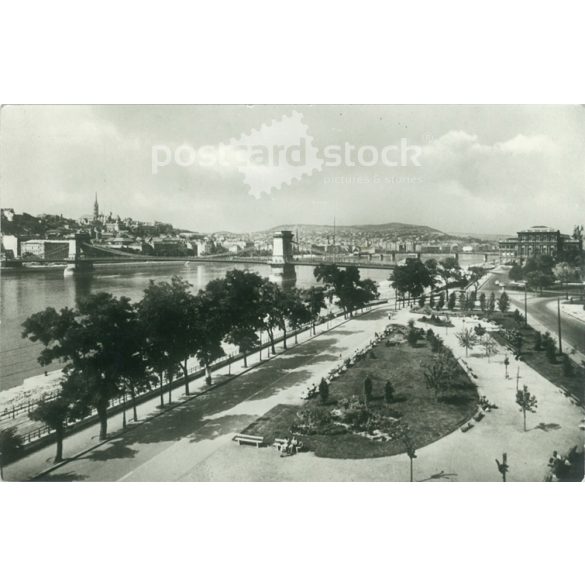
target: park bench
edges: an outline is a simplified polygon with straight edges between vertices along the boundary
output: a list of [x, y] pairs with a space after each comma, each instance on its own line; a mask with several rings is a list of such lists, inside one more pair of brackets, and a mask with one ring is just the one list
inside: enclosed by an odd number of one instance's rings
[[256, 447], [260, 447], [264, 442], [264, 438], [260, 436], [255, 436], [242, 434], [238, 434], [234, 436], [233, 440], [238, 442], [240, 445], [245, 444], [256, 445]]

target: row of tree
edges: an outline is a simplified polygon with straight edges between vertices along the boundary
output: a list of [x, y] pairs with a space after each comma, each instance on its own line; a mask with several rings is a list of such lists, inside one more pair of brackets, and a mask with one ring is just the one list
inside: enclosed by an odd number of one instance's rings
[[62, 447], [67, 421], [82, 418], [95, 408], [100, 422], [100, 440], [107, 437], [108, 410], [112, 400], [117, 397], [130, 398], [136, 420], [136, 395], [160, 385], [160, 405], [164, 407], [163, 382], [183, 378], [185, 393], [189, 394], [189, 360], [194, 357], [204, 369], [207, 384], [212, 384], [211, 364], [225, 355], [224, 342], [237, 346], [246, 367], [248, 354], [261, 346], [261, 332], [267, 333], [273, 355], [278, 330], [282, 331], [282, 340], [285, 349], [288, 330], [312, 325], [313, 334], [328, 300], [335, 303], [348, 317], [378, 296], [377, 285], [369, 279], [361, 280], [358, 268], [341, 269], [330, 264], [315, 267], [315, 275], [320, 285], [303, 290], [285, 289], [251, 271], [231, 270], [222, 278], [211, 281], [194, 295], [190, 284], [178, 276], [168, 282], [151, 282], [139, 302], [133, 303], [126, 297], [117, 298], [108, 293], [92, 294], [79, 301], [76, 309], [66, 308], [59, 311], [48, 308], [29, 317], [23, 324], [23, 337], [44, 344], [38, 361], [44, 366], [58, 360], [63, 366], [60, 395], [57, 399], [41, 403], [30, 415], [32, 419], [42, 421], [55, 431], [57, 443], [57, 461], [62, 459]]
[[585, 273], [582, 266], [577, 259], [571, 263], [566, 261], [558, 262], [551, 256], [545, 255], [536, 255], [527, 259], [523, 267], [515, 262], [510, 269], [509, 276], [512, 280], [519, 281], [525, 281], [528, 287], [542, 292], [543, 288], [549, 287], [558, 281], [563, 285], [573, 282], [581, 282]]
[[459, 286], [471, 284], [476, 292], [481, 278], [486, 272], [483, 267], [475, 266], [465, 271], [461, 268], [456, 258], [452, 257], [447, 257], [438, 262], [434, 259], [428, 259], [423, 263], [420, 259], [414, 258], [407, 259], [404, 264], [395, 266], [390, 277], [391, 284], [401, 298], [420, 298], [425, 291], [430, 288], [432, 297], [435, 290], [440, 287], [444, 288], [445, 298], [449, 298], [449, 286]]

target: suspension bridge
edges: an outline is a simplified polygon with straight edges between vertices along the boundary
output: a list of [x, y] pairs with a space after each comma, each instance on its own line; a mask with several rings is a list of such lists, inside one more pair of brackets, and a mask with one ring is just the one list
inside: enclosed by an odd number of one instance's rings
[[344, 267], [391, 269], [397, 264], [398, 258], [410, 257], [422, 259], [431, 258], [458, 257], [468, 255], [481, 255], [485, 263], [499, 259], [499, 252], [478, 253], [468, 252], [456, 252], [437, 254], [413, 253], [409, 254], [396, 252], [347, 254], [315, 253], [307, 254], [298, 252], [298, 243], [294, 241], [292, 231], [274, 232], [272, 255], [251, 256], [249, 251], [227, 252], [202, 256], [159, 256], [127, 251], [101, 245], [91, 242], [86, 234], [78, 234], [74, 239], [52, 242], [53, 246], [41, 256], [30, 255], [20, 261], [25, 266], [30, 263], [37, 265], [57, 264], [66, 266], [65, 273], [91, 272], [96, 264], [135, 263], [167, 263], [174, 262], [244, 264], [266, 264], [272, 266], [273, 274], [276, 280], [294, 280], [294, 266], [316, 266], [323, 263], [334, 263], [339, 266]]

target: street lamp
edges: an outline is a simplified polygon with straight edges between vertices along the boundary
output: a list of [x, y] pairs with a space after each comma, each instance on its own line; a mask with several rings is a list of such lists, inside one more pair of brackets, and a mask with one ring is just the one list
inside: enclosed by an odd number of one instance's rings
[[559, 349], [559, 353], [562, 354], [563, 353], [562, 348], [562, 342], [561, 333], [562, 335], [561, 326], [560, 302], [560, 298], [561, 297], [557, 298], [557, 306], [558, 328], [558, 333]]

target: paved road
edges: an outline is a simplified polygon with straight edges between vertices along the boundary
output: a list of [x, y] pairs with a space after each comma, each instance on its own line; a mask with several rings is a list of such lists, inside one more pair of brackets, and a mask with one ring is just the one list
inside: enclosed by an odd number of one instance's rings
[[[528, 317], [529, 324], [531, 315], [554, 334], [558, 331], [556, 295], [540, 296], [530, 291], [527, 295]], [[561, 311], [561, 327], [563, 340], [580, 352], [585, 354], [585, 324]], [[495, 284], [495, 280], [506, 285], [509, 281], [506, 270], [498, 267], [479, 290], [488, 294], [492, 291], [498, 293], [503, 289]], [[524, 293], [511, 290], [505, 287], [513, 305], [523, 312], [524, 308]]]

